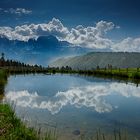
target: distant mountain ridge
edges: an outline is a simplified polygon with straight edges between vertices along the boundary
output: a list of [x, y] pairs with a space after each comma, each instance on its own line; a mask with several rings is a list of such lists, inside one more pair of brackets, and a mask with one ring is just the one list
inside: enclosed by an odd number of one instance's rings
[[74, 69], [89, 70], [97, 68], [98, 65], [101, 69], [102, 68], [108, 67], [108, 64], [113, 66], [114, 67], [121, 68], [125, 68], [130, 67], [128, 68], [140, 67], [140, 53], [130, 52], [132, 53], [126, 52], [94, 52], [79, 56], [68, 58], [61, 58], [57, 60], [50, 64], [50, 66], [55, 67], [69, 66], [73, 68]]
[[66, 46], [71, 45], [71, 44], [65, 41], [57, 41], [59, 40], [55, 37], [51, 35], [49, 36], [41, 36], [36, 39], [29, 39], [27, 42], [23, 41], [15, 40], [10, 40], [5, 37], [0, 37], [0, 45], [4, 44], [7, 45], [5, 44], [10, 45], [14, 45], [12, 44], [17, 45], [24, 45], [22, 44], [27, 45], [46, 45], [46, 47], [52, 46], [54, 45], [58, 47], [59, 46]]
[[63, 41], [59, 41], [55, 36], [49, 35], [51, 36], [41, 36], [36, 39], [29, 39], [27, 42], [15, 40], [10, 40], [6, 38], [2, 37], [0, 37], [0, 52], [4, 52], [6, 56], [10, 59], [14, 59], [25, 62], [25, 63], [34, 64], [40, 64], [46, 66], [47, 66], [49, 62], [60, 57], [69, 56], [73, 56], [81, 54], [83, 54], [86, 52], [92, 51], [89, 49], [87, 49], [79, 47], [72, 47], [72, 44], [68, 43], [70, 42]]

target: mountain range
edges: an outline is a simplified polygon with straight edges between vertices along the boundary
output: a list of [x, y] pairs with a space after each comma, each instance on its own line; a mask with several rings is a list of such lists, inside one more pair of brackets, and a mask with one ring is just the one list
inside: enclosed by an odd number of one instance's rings
[[0, 53], [4, 52], [6, 59], [11, 59], [20, 61], [25, 63], [32, 64], [37, 64], [45, 66], [51, 65], [49, 66], [56, 67], [69, 66], [73, 68], [74, 69], [94, 69], [98, 66], [102, 68], [108, 66], [108, 64], [113, 66], [114, 67], [126, 68], [127, 67], [140, 67], [140, 53], [136, 53], [132, 52], [131, 53], [125, 52], [102, 52], [98, 52], [92, 49], [84, 48], [78, 46], [74, 46], [68, 42], [64, 41], [59, 41], [55, 36], [49, 35], [51, 36], [41, 36], [36, 39], [29, 39], [27, 42], [23, 41], [14, 40], [10, 40], [4, 37], [0, 37]]
[[23, 41], [14, 40], [10, 40], [4, 37], [0, 37], [0, 52], [4, 52], [7, 59], [12, 59], [25, 62], [25, 63], [34, 64], [38, 64], [46, 66], [52, 61], [59, 58], [60, 57], [69, 56], [73, 56], [82, 54], [92, 51], [91, 49], [82, 48], [78, 46], [74, 46], [71, 44], [65, 41], [59, 41], [55, 36], [51, 36], [51, 35], [49, 36], [41, 36], [36, 39], [29, 39], [27, 42]]
[[90, 53], [85, 54], [87, 55], [82, 55], [74, 57], [66, 58], [61, 58], [57, 60], [50, 64], [50, 66], [55, 67], [69, 66], [74, 69], [88, 70], [95, 69], [96, 69], [98, 65], [98, 67], [103, 68], [108, 67], [110, 65], [115, 68], [128, 68], [126, 67], [133, 68], [140, 67], [140, 53], [132, 52], [94, 52]]

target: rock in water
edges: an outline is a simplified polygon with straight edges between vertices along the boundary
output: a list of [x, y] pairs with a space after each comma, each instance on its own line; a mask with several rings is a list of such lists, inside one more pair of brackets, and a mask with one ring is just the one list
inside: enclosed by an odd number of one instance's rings
[[75, 135], [80, 135], [80, 130], [74, 130], [73, 133]]

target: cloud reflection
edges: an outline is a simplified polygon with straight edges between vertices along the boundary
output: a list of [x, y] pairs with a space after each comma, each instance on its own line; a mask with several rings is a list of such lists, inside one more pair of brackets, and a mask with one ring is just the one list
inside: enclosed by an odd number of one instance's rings
[[91, 85], [78, 87], [74, 87], [64, 92], [57, 92], [55, 96], [50, 98], [39, 96], [36, 92], [34, 93], [30, 93], [27, 91], [20, 91], [14, 92], [16, 91], [11, 91], [7, 92], [6, 97], [7, 100], [11, 102], [15, 102], [17, 106], [24, 107], [36, 108], [41, 109], [46, 109], [50, 111], [52, 113], [50, 114], [55, 114], [59, 112], [64, 106], [69, 105], [75, 106], [77, 108], [86, 107], [94, 110], [100, 113], [109, 112], [111, 112], [115, 107], [104, 98], [110, 95], [115, 95], [122, 96], [127, 98], [132, 97], [140, 97], [140, 88], [133, 85], [128, 85], [120, 83], [108, 83], [101, 85], [101, 83], [94, 83], [94, 86], [93, 84]]

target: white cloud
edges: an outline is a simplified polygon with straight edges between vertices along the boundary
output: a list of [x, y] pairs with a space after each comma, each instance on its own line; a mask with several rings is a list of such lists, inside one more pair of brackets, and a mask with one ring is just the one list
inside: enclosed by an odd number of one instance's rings
[[77, 26], [76, 28], [72, 28], [69, 35], [67, 36], [66, 40], [73, 44], [78, 45], [79, 45], [90, 48], [97, 48], [101, 49], [106, 48], [110, 48], [112, 44], [112, 41], [108, 39], [105, 37], [106, 33], [116, 27], [115, 26], [112, 22], [111, 22], [101, 21], [97, 23], [95, 27], [94, 26], [84, 27], [81, 25]]
[[25, 14], [31, 14], [32, 12], [33, 11], [29, 10], [23, 8], [19, 8], [13, 9], [15, 8], [6, 9], [0, 8], [0, 11], [7, 13], [20, 15]]
[[132, 51], [136, 52], [134, 51], [140, 52], [140, 38], [133, 38], [129, 37], [125, 39], [120, 42], [113, 45], [112, 50], [117, 51], [121, 51], [128, 52], [126, 51], [130, 52], [134, 52]]
[[65, 106], [69, 105], [69, 104], [76, 107], [77, 108], [86, 107], [92, 110], [94, 110], [100, 113], [109, 112], [116, 108], [116, 105], [113, 106], [109, 101], [110, 100], [106, 100], [106, 97], [114, 94], [118, 96], [122, 96], [126, 98], [134, 97], [139, 98], [140, 98], [140, 89], [138, 86], [137, 88], [133, 85], [128, 85], [121, 83], [107, 83], [103, 85], [100, 85], [100, 83], [97, 83], [93, 85], [92, 84], [87, 86], [79, 87], [74, 87], [66, 91], [56, 93], [55, 97], [47, 98], [39, 96], [36, 92], [34, 93], [30, 93], [27, 91], [16, 91], [18, 92], [11, 91], [7, 93], [6, 94], [6, 99], [11, 102], [11, 101], [16, 103], [16, 106], [25, 107], [36, 108], [41, 109], [45, 109], [49, 110], [52, 114], [56, 114], [57, 113]]
[[66, 37], [69, 33], [68, 29], [65, 27], [63, 25], [58, 19], [53, 18], [49, 23], [43, 24], [32, 24], [28, 25], [16, 26], [15, 28], [5, 27], [0, 27], [0, 36], [6, 37], [11, 40], [16, 40], [27, 41], [31, 38], [36, 38], [43, 35], [53, 35], [59, 38], [60, 39], [65, 39]]
[[22, 40], [26, 41], [31, 38], [37, 38], [38, 36], [45, 35], [52, 35], [56, 36], [59, 40], [62, 40], [67, 41], [75, 45], [80, 45], [84, 47], [95, 48], [110, 48], [112, 44], [112, 41], [106, 38], [105, 39], [105, 34], [110, 30], [116, 27], [115, 26], [112, 22], [101, 21], [97, 23], [95, 27], [84, 27], [81, 25], [80, 25], [75, 28], [70, 29], [70, 30], [62, 24], [60, 20], [53, 18], [49, 23], [41, 24], [34, 24], [18, 26], [14, 28], [9, 28], [9, 32], [7, 27], [1, 27], [0, 30], [0, 34], [1, 36], [5, 36], [11, 40]]
[[[27, 41], [31, 38], [36, 38], [43, 35], [52, 35], [56, 36], [59, 40], [67, 41], [74, 45], [74, 46], [78, 45], [78, 46], [96, 49], [106, 49], [114, 51], [130, 51], [128, 52], [135, 51], [139, 51], [140, 53], [140, 38], [134, 38], [134, 39], [129, 37], [121, 41], [116, 43], [110, 39], [106, 37], [106, 34], [113, 29], [118, 28], [116, 29], [120, 28], [119, 26], [115, 26], [112, 22], [101, 21], [97, 23], [93, 26], [83, 27], [82, 25], [78, 25], [77, 27], [69, 29], [63, 25], [61, 21], [59, 19], [53, 18], [50, 22], [42, 24], [33, 24], [27, 25], [27, 24], [13, 28], [7, 27], [0, 27], [0, 36], [4, 36], [11, 40], [18, 40]], [[19, 10], [23, 12], [21, 13], [29, 13], [25, 10], [23, 9], [17, 10], [17, 14]]]

